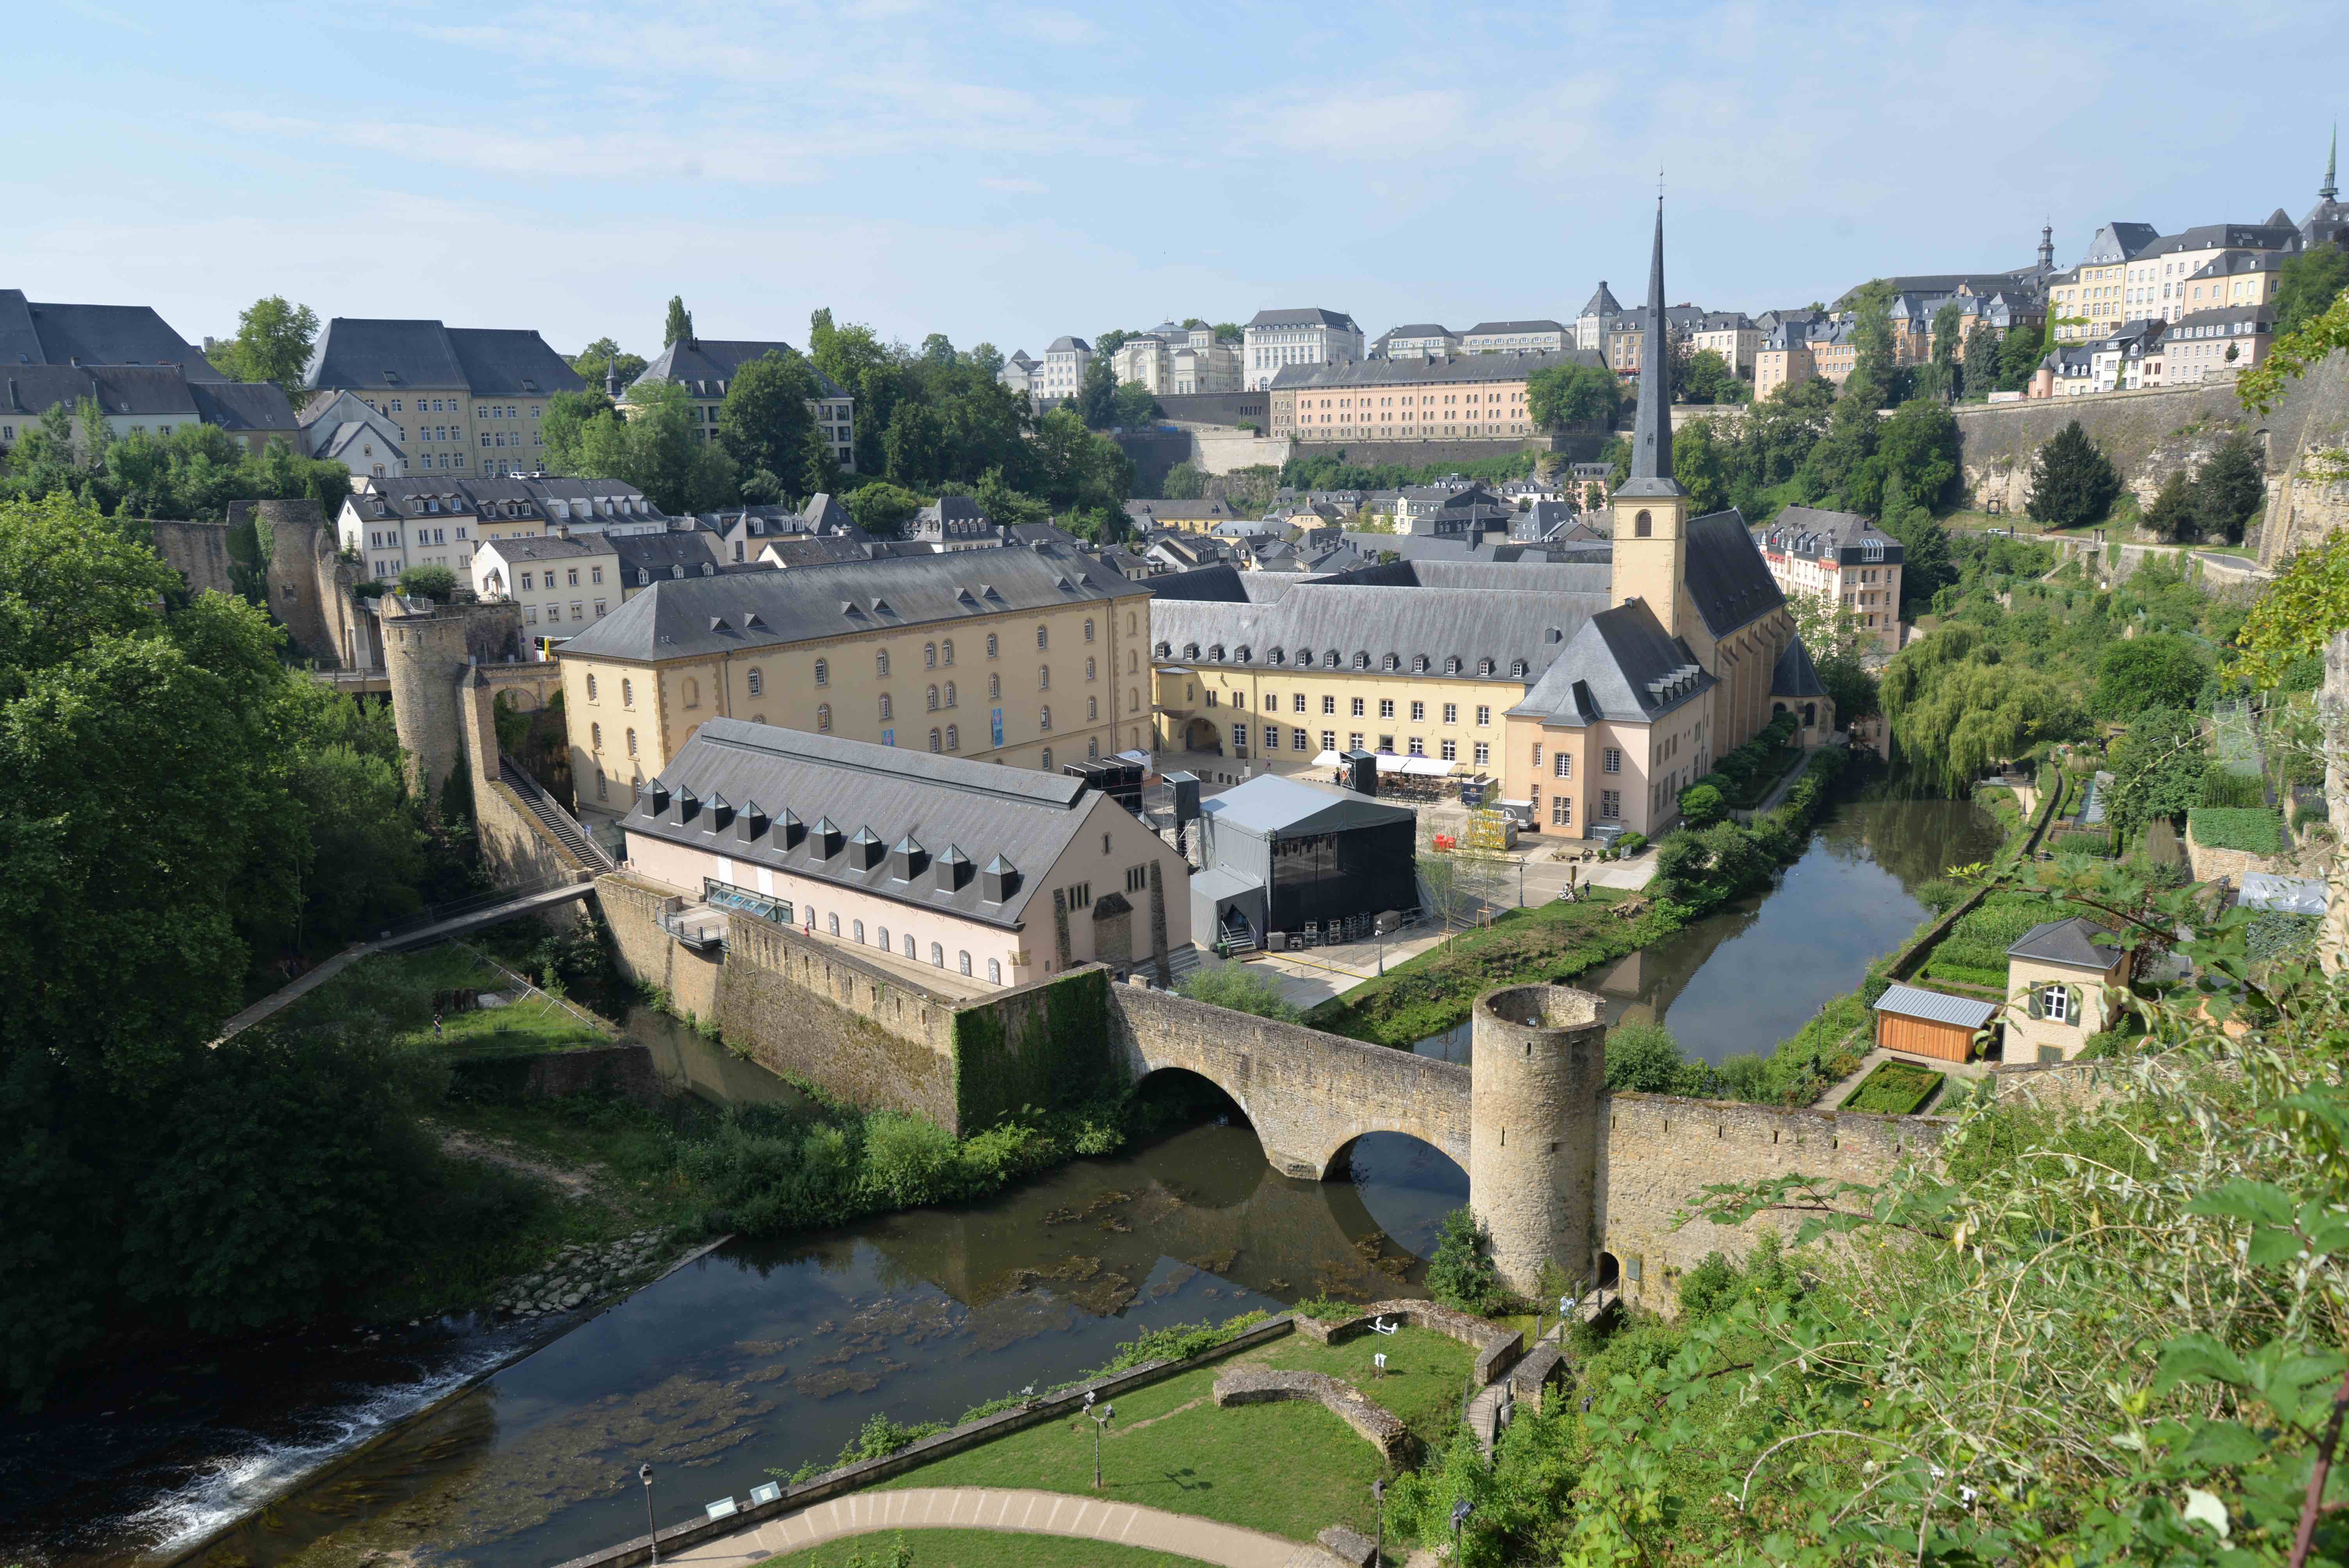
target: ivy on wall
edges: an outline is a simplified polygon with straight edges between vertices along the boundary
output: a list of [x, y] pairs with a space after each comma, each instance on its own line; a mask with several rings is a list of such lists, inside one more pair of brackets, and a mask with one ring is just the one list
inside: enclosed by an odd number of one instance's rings
[[1049, 1109], [1075, 1105], [1114, 1091], [1116, 1087], [1110, 1039], [1106, 970], [1092, 968], [1069, 975], [1013, 999], [957, 1013], [955, 1020], [954, 1065], [957, 1125], [964, 1136], [996, 1124], [1028, 1106]]

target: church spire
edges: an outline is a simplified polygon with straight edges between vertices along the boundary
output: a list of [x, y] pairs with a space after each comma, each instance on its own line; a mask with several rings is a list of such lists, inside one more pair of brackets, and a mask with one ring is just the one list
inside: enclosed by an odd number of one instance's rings
[[2338, 130], [2336, 122], [2333, 132], [2324, 182], [2319, 192], [2321, 199], [2330, 202], [2337, 198], [2337, 156]]
[[1625, 492], [1650, 495], [1683, 493], [1673, 477], [1671, 418], [1670, 348], [1664, 292], [1662, 202], [1660, 192], [1655, 228], [1631, 460]]

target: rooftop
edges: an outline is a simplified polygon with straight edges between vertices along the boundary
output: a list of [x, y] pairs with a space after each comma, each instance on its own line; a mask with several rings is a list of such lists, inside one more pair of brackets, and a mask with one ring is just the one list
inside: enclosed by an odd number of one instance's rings
[[2081, 917], [2075, 916], [2035, 924], [2005, 951], [2011, 956], [2103, 972], [2109, 969], [2125, 955], [2114, 943], [2115, 934]]
[[585, 384], [533, 329], [449, 328], [436, 319], [336, 318], [330, 320], [317, 340], [303, 382], [311, 388], [361, 388], [393, 391], [408, 388], [460, 388], [477, 397], [538, 397], [584, 389]]
[[191, 382], [225, 382], [229, 379], [149, 306], [30, 302], [20, 290], [0, 289], [0, 367], [53, 365], [62, 366], [144, 366], [182, 368]]

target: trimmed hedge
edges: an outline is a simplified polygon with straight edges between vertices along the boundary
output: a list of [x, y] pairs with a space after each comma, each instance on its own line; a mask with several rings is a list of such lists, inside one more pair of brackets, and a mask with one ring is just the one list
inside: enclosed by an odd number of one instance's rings
[[2188, 812], [2189, 834], [2197, 844], [2208, 848], [2234, 850], [2261, 855], [2273, 855], [2282, 852], [2282, 830], [2281, 814], [2271, 808], [2239, 808], [2197, 807]]
[[1939, 1091], [1946, 1076], [1940, 1072], [1896, 1060], [1882, 1062], [1837, 1109], [1841, 1110], [1896, 1115], [1914, 1114]]

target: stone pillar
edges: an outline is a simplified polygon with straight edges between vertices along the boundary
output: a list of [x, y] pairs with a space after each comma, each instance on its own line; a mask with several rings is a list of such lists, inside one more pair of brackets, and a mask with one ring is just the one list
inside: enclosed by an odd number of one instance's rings
[[461, 616], [424, 614], [388, 618], [384, 623], [387, 665], [397, 730], [411, 789], [432, 810], [438, 810], [441, 791], [464, 756], [459, 681], [467, 663], [465, 622]]
[[1154, 857], [1148, 866], [1149, 919], [1151, 954], [1158, 985], [1163, 987], [1172, 985], [1169, 951], [1169, 937], [1165, 892], [1160, 861]]
[[1604, 1072], [1604, 1003], [1597, 995], [1559, 985], [1529, 985], [1490, 992], [1475, 1004], [1472, 1030], [1470, 1202], [1491, 1235], [1493, 1255], [1502, 1281], [1521, 1293], [1536, 1291], [1544, 1262], [1556, 1261], [1572, 1281], [1588, 1277], [1595, 1265], [1595, 1220]]

